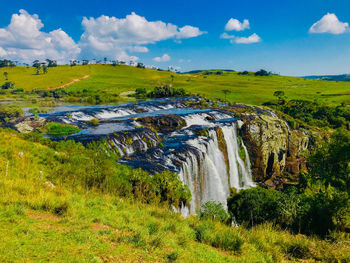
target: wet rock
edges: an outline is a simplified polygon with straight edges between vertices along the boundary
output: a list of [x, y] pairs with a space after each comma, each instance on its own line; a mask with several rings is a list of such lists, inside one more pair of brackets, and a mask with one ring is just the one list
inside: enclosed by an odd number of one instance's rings
[[134, 120], [149, 128], [154, 129], [161, 132], [172, 132], [177, 130], [180, 129], [186, 125], [185, 121], [179, 116], [175, 115], [163, 115], [159, 116], [151, 116], [147, 117], [137, 118]]

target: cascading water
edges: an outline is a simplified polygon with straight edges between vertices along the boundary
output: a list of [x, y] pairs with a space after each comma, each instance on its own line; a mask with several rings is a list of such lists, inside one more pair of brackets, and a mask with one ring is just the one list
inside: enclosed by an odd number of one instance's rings
[[[181, 213], [185, 216], [196, 213], [201, 205], [209, 201], [220, 202], [226, 209], [231, 187], [237, 190], [255, 187], [251, 174], [249, 154], [242, 140], [238, 135], [237, 119], [233, 117], [232, 113], [217, 109], [188, 108], [183, 101], [170, 100], [160, 101], [155, 100], [134, 105], [108, 106], [89, 107], [69, 110], [66, 109], [52, 113], [49, 117], [63, 122], [76, 124], [81, 127], [86, 126], [87, 122], [93, 118], [98, 118], [101, 123], [97, 126], [87, 126], [80, 133], [70, 136], [69, 139], [74, 139], [86, 143], [97, 140], [105, 139], [108, 146], [121, 156], [120, 162], [136, 168], [141, 168], [153, 172], [168, 170], [177, 173], [180, 179], [189, 189], [192, 195], [192, 199], [187, 205], [180, 208]], [[165, 129], [157, 134], [154, 127], [147, 126], [155, 123], [164, 125], [171, 124], [171, 128]]]
[[[183, 163], [179, 174], [184, 183], [189, 186], [192, 196], [192, 200], [189, 206], [189, 211], [191, 214], [196, 213], [199, 207], [208, 201], [221, 202], [226, 209], [227, 205], [227, 199], [230, 193], [230, 188], [235, 188], [237, 191], [255, 186], [251, 178], [250, 161], [249, 156], [242, 141], [238, 145], [237, 128], [235, 123], [219, 126], [223, 133], [227, 151], [223, 153], [219, 146], [217, 132], [213, 129], [209, 131], [208, 138], [198, 138], [190, 140], [187, 143], [200, 151], [199, 160], [196, 155], [190, 155]], [[239, 152], [243, 149], [244, 153], [244, 161], [241, 157]], [[225, 162], [225, 154], [227, 157], [228, 163]], [[194, 178], [198, 180], [193, 181]]]

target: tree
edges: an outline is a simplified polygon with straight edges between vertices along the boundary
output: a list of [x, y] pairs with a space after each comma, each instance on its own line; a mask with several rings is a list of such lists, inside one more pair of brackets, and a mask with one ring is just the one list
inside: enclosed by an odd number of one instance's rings
[[239, 72], [238, 75], [249, 75], [249, 72], [247, 71], [242, 71], [244, 72]]
[[47, 67], [57, 67], [57, 62], [54, 60], [46, 59], [47, 65]]
[[106, 58], [108, 57], [104, 57], [104, 64], [106, 64], [108, 59]]
[[40, 60], [36, 60], [34, 61], [32, 66], [36, 69], [36, 75], [39, 75], [40, 74], [41, 64], [39, 61]]
[[273, 95], [278, 98], [279, 102], [279, 104], [284, 104], [285, 100], [284, 97], [285, 99], [285, 95], [284, 91], [275, 91]]
[[138, 68], [140, 68], [144, 69], [145, 68], [144, 64], [139, 62], [139, 64], [138, 62], [136, 67]]
[[5, 78], [5, 81], [9, 80], [8, 79], [8, 72], [4, 72], [3, 74]]
[[344, 129], [338, 129], [332, 137], [329, 144], [325, 144], [317, 150], [314, 154], [310, 156], [309, 161], [311, 169], [311, 176], [312, 180], [318, 181], [322, 184], [327, 186], [331, 186], [341, 191], [345, 191], [350, 195], [350, 132]]
[[77, 61], [75, 60], [70, 60], [70, 66], [72, 67], [77, 65]]
[[260, 70], [256, 72], [255, 71], [255, 76], [270, 76], [271, 74], [271, 72], [269, 72], [263, 69]]
[[88, 65], [89, 64], [89, 60], [85, 60], [87, 59], [83, 60], [82, 61], [82, 65]]
[[200, 207], [199, 216], [200, 219], [206, 219], [215, 220], [219, 221], [223, 223], [227, 223], [229, 219], [229, 215], [228, 214], [223, 207], [224, 206], [220, 203], [213, 202], [209, 201], [210, 202], [207, 202]]
[[257, 187], [246, 190], [242, 190], [234, 196], [228, 199], [228, 210], [232, 217], [236, 219], [238, 223], [244, 223], [244, 222], [250, 226], [263, 223], [267, 221], [272, 222], [277, 222], [280, 214], [279, 206], [279, 202], [281, 195], [281, 193], [275, 190], [263, 189], [265, 188]]
[[42, 66], [43, 72], [45, 74], [49, 73], [48, 72], [48, 65], [47, 67], [44, 63]]

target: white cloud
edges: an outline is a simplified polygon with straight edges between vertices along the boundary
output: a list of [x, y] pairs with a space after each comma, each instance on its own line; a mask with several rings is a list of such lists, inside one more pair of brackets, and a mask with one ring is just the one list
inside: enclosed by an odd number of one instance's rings
[[0, 28], [0, 56], [3, 57], [14, 60], [18, 60], [29, 63], [36, 59], [45, 59], [47, 58], [56, 60], [61, 63], [69, 61], [70, 59], [74, 59], [80, 53], [80, 49], [76, 43], [61, 28], [47, 33], [40, 30], [45, 26], [43, 24], [37, 15], [30, 15], [23, 9], [17, 14], [13, 14], [9, 26], [5, 28]]
[[4, 57], [8, 54], [7, 53], [4, 49], [0, 47], [0, 57]]
[[231, 43], [242, 44], [248, 44], [257, 43], [262, 41], [260, 37], [255, 33], [250, 36], [248, 37], [235, 37], [235, 38], [230, 40]]
[[128, 50], [128, 51], [132, 52], [145, 53], [149, 52], [149, 49], [147, 47], [141, 46], [131, 46], [133, 47], [129, 47]]
[[249, 20], [245, 19], [244, 20], [242, 24], [239, 20], [232, 18], [226, 23], [225, 30], [228, 31], [242, 31], [250, 28]]
[[82, 25], [85, 31], [81, 37], [79, 44], [83, 50], [82, 57], [87, 57], [91, 56], [102, 57], [106, 56], [113, 58], [121, 59], [121, 56], [126, 56], [126, 51], [133, 52], [145, 52], [149, 50], [142, 45], [152, 44], [169, 39], [173, 39], [177, 40], [182, 39], [196, 37], [204, 33], [197, 28], [187, 25], [181, 28], [170, 23], [165, 23], [161, 21], [147, 21], [145, 17], [140, 16], [134, 13], [132, 13], [124, 18], [120, 18], [105, 16], [101, 16], [97, 18], [83, 18]]
[[349, 24], [344, 22], [340, 22], [335, 14], [327, 13], [327, 14], [323, 16], [320, 20], [313, 24], [309, 30], [309, 33], [323, 33], [340, 34], [345, 33], [349, 28]]
[[171, 57], [167, 54], [162, 55], [164, 56], [158, 57], [153, 58], [154, 61], [159, 62], [166, 62], [171, 60]]
[[187, 25], [179, 29], [179, 31], [176, 35], [176, 38], [179, 39], [184, 39], [196, 37], [206, 33], [199, 30], [199, 28]]
[[230, 35], [225, 32], [221, 34], [220, 37], [220, 38], [225, 39], [233, 39], [236, 37], [234, 35]]
[[41, 30], [44, 26], [38, 15], [30, 15], [24, 10], [20, 10], [18, 14], [13, 14], [10, 25], [5, 28], [0, 28], [0, 57], [5, 57], [9, 59], [16, 60], [29, 63], [36, 59], [54, 59], [61, 63], [67, 62], [78, 57], [82, 59], [100, 59], [106, 57], [110, 59], [117, 59], [125, 61], [137, 61], [138, 57], [128, 54], [129, 53], [145, 53], [150, 50], [144, 45], [150, 44], [169, 39], [173, 39], [180, 42], [182, 39], [193, 38], [205, 33], [199, 30], [199, 28], [187, 25], [180, 28], [170, 23], [165, 23], [161, 21], [148, 21], [143, 17], [136, 14], [132, 13], [124, 18], [109, 17], [103, 15], [97, 18], [85, 18], [81, 21], [84, 31], [78, 44], [74, 40], [61, 29], [54, 30], [48, 33]]

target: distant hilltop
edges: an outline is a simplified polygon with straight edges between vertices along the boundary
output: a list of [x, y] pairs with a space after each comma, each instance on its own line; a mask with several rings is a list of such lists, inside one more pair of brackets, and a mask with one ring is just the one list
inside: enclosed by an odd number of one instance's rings
[[311, 79], [321, 80], [330, 81], [341, 81], [350, 82], [350, 74], [343, 74], [341, 75], [328, 75], [316, 76], [318, 75], [310, 76], [305, 76], [302, 78]]

